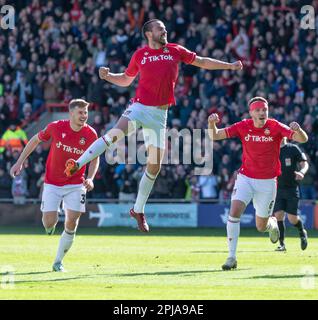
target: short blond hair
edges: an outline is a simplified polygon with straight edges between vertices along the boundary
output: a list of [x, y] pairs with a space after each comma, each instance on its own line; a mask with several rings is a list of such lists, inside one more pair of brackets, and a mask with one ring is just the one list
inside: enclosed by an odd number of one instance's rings
[[73, 109], [77, 107], [80, 108], [89, 107], [89, 102], [88, 102], [83, 99], [72, 99], [69, 103], [69, 110], [75, 110]]

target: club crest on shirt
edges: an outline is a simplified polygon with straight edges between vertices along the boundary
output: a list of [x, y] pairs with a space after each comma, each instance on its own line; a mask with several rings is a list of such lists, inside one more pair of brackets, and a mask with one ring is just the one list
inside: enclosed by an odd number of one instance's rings
[[169, 49], [165, 47], [163, 49], [164, 54], [165, 53], [169, 53]]
[[86, 143], [86, 139], [83, 137], [81, 137], [80, 141], [79, 139], [79, 144], [82, 145], [84, 145]]
[[270, 136], [270, 131], [267, 127], [266, 129], [265, 127], [264, 134], [268, 136], [269, 134]]
[[143, 54], [147, 56], [149, 53], [147, 52], [143, 52], [145, 53]]

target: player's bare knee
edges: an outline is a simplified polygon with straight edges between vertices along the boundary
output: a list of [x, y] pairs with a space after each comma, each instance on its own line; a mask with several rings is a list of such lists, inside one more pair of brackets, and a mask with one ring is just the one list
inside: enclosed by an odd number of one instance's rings
[[294, 225], [295, 223], [296, 225], [299, 220], [299, 217], [296, 215], [292, 215], [288, 214], [287, 216], [290, 223]]
[[255, 223], [257, 231], [261, 232], [265, 232], [267, 229], [268, 219], [260, 218], [257, 216], [256, 215], [256, 219]]
[[274, 215], [277, 219], [277, 221], [283, 221], [285, 216], [285, 215], [284, 211], [278, 211], [274, 213]]
[[76, 232], [79, 222], [80, 217], [78, 216], [69, 216], [69, 214], [66, 218], [65, 223], [65, 230], [69, 230], [71, 232]]
[[68, 230], [70, 232], [75, 233], [77, 229], [79, 221], [79, 219], [74, 219], [76, 220], [66, 220], [65, 223], [65, 230]]
[[52, 228], [57, 224], [58, 220], [58, 215], [56, 214], [46, 214], [44, 213], [42, 217], [42, 223], [45, 228]]
[[232, 217], [236, 218], [240, 218], [243, 213], [244, 212], [246, 207], [245, 203], [239, 200], [233, 200], [231, 203], [230, 214], [228, 214]]
[[157, 176], [159, 173], [161, 169], [161, 164], [148, 164], [147, 167], [147, 172], [153, 176]]

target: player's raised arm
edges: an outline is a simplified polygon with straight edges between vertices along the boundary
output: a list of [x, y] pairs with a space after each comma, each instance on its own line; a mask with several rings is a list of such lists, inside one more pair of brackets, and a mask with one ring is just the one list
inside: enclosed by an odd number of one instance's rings
[[294, 132], [293, 137], [292, 135], [292, 140], [293, 140], [300, 143], [304, 143], [308, 141], [308, 135], [306, 133], [300, 126], [297, 122], [291, 122], [289, 126]]
[[38, 136], [38, 133], [31, 138], [24, 148], [18, 159], [15, 164], [11, 167], [10, 171], [10, 175], [14, 178], [18, 175], [19, 175], [23, 168], [23, 165], [25, 161], [29, 156], [36, 148], [41, 141]]
[[227, 138], [226, 132], [225, 129], [218, 129], [215, 124], [219, 122], [219, 119], [218, 114], [214, 113], [210, 115], [208, 119], [208, 133], [211, 140], [222, 140]]
[[132, 83], [135, 78], [136, 77], [131, 77], [127, 75], [125, 74], [127, 73], [112, 73], [108, 71], [111, 69], [104, 67], [100, 67], [99, 70], [99, 75], [100, 79], [105, 80], [113, 84], [123, 87], [127, 87]]
[[205, 69], [212, 70], [239, 70], [243, 69], [243, 65], [241, 61], [240, 60], [232, 63], [229, 63], [214, 59], [207, 57], [203, 57], [197, 56], [191, 64], [198, 67]]

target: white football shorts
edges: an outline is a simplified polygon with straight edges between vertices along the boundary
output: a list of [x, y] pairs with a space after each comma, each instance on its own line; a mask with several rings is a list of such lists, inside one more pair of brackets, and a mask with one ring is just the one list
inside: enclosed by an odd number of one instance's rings
[[267, 218], [272, 215], [273, 210], [277, 191], [277, 178], [267, 179], [256, 179], [248, 177], [242, 174], [238, 174], [231, 197], [231, 201], [235, 200], [239, 200], [243, 202], [247, 205], [253, 200], [253, 204], [256, 212], [256, 215], [263, 218]]
[[138, 102], [134, 102], [125, 111], [122, 116], [126, 117], [132, 121], [138, 127], [134, 127], [134, 131], [135, 130], [140, 127], [142, 127], [146, 149], [150, 144], [158, 148], [165, 149], [166, 126], [167, 122], [167, 118], [168, 110], [162, 110], [153, 106], [147, 106], [142, 104]]
[[86, 210], [86, 189], [83, 184], [73, 185], [57, 186], [45, 183], [44, 186], [42, 196], [41, 210], [44, 214], [46, 212], [57, 211], [60, 207], [61, 202], [63, 201], [63, 208], [75, 211], [84, 213]]

